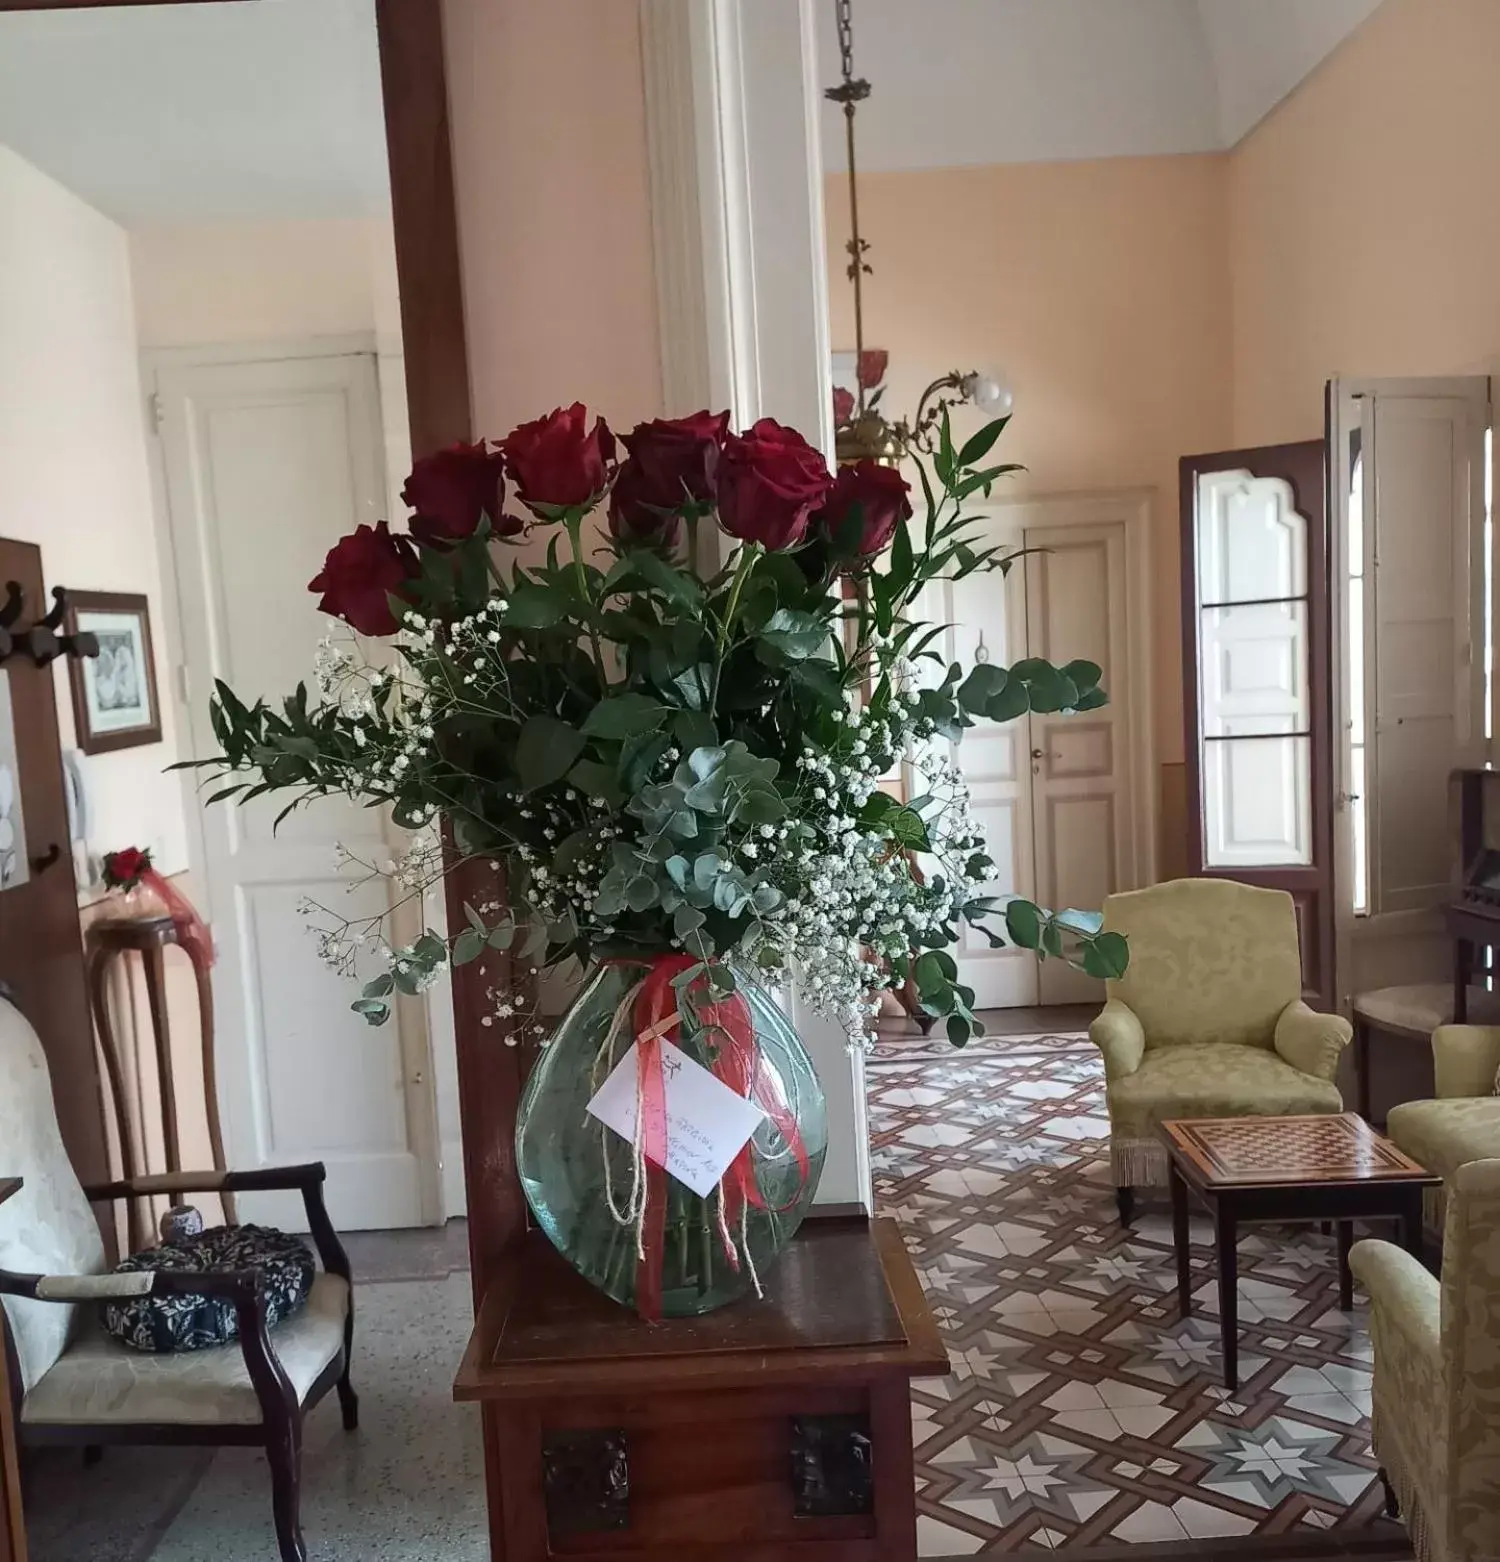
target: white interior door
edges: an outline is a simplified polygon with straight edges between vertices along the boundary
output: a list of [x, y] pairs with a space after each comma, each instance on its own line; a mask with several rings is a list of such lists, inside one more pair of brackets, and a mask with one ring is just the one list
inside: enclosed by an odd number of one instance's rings
[[[1023, 718], [1002, 724], [980, 721], [952, 749], [971, 794], [971, 809], [996, 866], [995, 877], [976, 893], [986, 896], [1031, 898], [1035, 890], [1027, 721]], [[992, 573], [936, 583], [934, 607], [922, 616], [949, 625], [940, 648], [946, 664], [956, 660], [967, 668], [988, 661], [1005, 667], [1027, 656], [1024, 572], [1018, 565], [1004, 578]], [[975, 1008], [1024, 1007], [1038, 1003], [1038, 962], [1032, 952], [1010, 946], [993, 950], [982, 933], [963, 925], [954, 953], [963, 983], [975, 989]], [[1020, 548], [1020, 528], [999, 519], [986, 531], [985, 543]]]
[[[284, 801], [271, 798], [201, 810], [201, 871], [219, 953], [214, 975], [220, 1091], [230, 1163], [244, 1168], [321, 1159], [328, 1167], [327, 1199], [335, 1223], [347, 1229], [411, 1226], [436, 1213], [436, 1168], [422, 1094], [420, 1016], [397, 1013], [385, 1028], [371, 1028], [349, 1010], [350, 984], [320, 964], [298, 908], [305, 896], [351, 918], [385, 909], [383, 882], [351, 891], [335, 864], [335, 842], [367, 861], [389, 856], [381, 812], [326, 798], [271, 827]], [[245, 699], [278, 698], [309, 678], [324, 622], [306, 588], [333, 541], [360, 523], [385, 515], [381, 420], [373, 355], [350, 355], [158, 365], [155, 372], [165, 492], [177, 586], [193, 756], [216, 752], [207, 712], [214, 678], [223, 678]], [[246, 1216], [296, 1228], [303, 1223], [300, 1196], [271, 1194], [244, 1199]]]
[[[1028, 717], [1036, 892], [1039, 902], [1051, 908], [1099, 909], [1107, 895], [1132, 885], [1135, 854], [1130, 735], [1133, 697], [1127, 629], [1126, 535], [1124, 523], [1028, 525], [1023, 535], [1029, 554], [1024, 563], [1028, 654], [1063, 664], [1078, 658], [1099, 664], [1111, 702], [1097, 710], [1071, 715], [1034, 713]], [[1042, 1004], [1103, 1001], [1103, 985], [1057, 959], [1039, 964], [1039, 999]]]

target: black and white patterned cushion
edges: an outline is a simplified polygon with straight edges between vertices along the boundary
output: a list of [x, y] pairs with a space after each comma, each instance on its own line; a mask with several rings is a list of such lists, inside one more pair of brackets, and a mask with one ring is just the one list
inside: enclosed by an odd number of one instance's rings
[[[295, 1236], [270, 1228], [247, 1225], [211, 1229], [128, 1257], [116, 1266], [117, 1272], [162, 1271], [259, 1271], [263, 1277], [268, 1325], [273, 1326], [299, 1309], [306, 1302], [315, 1274], [314, 1258], [305, 1243]], [[225, 1298], [198, 1295], [148, 1296], [102, 1306], [105, 1329], [128, 1346], [147, 1352], [188, 1351], [218, 1346], [238, 1338], [238, 1320], [233, 1304]]]

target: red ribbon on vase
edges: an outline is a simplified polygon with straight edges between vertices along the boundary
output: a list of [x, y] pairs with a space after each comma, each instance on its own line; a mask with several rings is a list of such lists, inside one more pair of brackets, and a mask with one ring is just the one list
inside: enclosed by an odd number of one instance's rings
[[[637, 1052], [637, 1143], [647, 1165], [635, 1297], [637, 1313], [653, 1322], [661, 1317], [666, 1203], [666, 1166], [669, 1136], [661, 1042], [676, 1041], [680, 1018], [675, 978], [700, 961], [692, 955], [661, 956], [651, 962], [633, 1007]], [[791, 1208], [810, 1174], [810, 1160], [799, 1126], [775, 1072], [765, 1067], [745, 996], [736, 992], [697, 1008], [703, 1028], [718, 1037], [718, 1051], [711, 1064], [713, 1074], [738, 1094], [755, 1102], [777, 1127], [797, 1161], [802, 1174], [797, 1193], [777, 1210]], [[752, 1143], [748, 1140], [721, 1179], [720, 1237], [730, 1266], [738, 1272], [741, 1260], [732, 1236], [748, 1208], [769, 1208], [758, 1184]]]

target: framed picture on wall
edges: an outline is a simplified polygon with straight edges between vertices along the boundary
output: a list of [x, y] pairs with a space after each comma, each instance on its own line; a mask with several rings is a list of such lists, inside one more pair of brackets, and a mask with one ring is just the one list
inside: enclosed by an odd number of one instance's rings
[[162, 735], [147, 598], [143, 595], [68, 590], [67, 631], [93, 634], [99, 643], [99, 656], [70, 658], [69, 670], [78, 746], [87, 755], [160, 742]]

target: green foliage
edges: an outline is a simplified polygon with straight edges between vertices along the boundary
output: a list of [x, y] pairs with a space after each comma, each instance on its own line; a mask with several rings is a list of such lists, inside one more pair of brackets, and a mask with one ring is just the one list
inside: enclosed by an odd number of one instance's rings
[[[205, 768], [224, 781], [213, 800], [351, 795], [412, 828], [447, 822], [453, 856], [499, 859], [514, 913], [497, 922], [472, 905], [448, 939], [427, 930], [364, 986], [354, 1008], [379, 1025], [396, 997], [422, 991], [444, 965], [464, 966], [495, 950], [545, 962], [682, 949], [696, 956], [715, 993], [734, 980], [718, 957], [738, 949], [774, 974], [800, 952], [777, 941], [793, 896], [815, 906], [822, 891], [797, 881], [792, 864], [823, 850], [841, 817], [872, 861], [899, 883], [913, 931], [905, 947], [887, 949], [884, 981], [912, 978], [923, 1006], [960, 1046], [980, 1028], [950, 949], [963, 925], [1108, 978], [1125, 969], [1125, 942], [1090, 915], [977, 894], [994, 867], [979, 838], [953, 840], [950, 801], [931, 795], [904, 801], [849, 779], [893, 772], [908, 747], [956, 741], [977, 722], [1087, 711], [1106, 703], [1098, 665], [1028, 658], [1010, 666], [945, 664], [936, 650], [946, 627], [920, 621], [916, 605], [934, 581], [1008, 569], [1017, 555], [977, 542], [967, 503], [1015, 468], [988, 463], [1007, 420], [991, 422], [958, 444], [944, 414], [931, 470], [918, 466], [925, 513], [901, 524], [875, 567], [855, 557], [864, 526], [859, 512], [795, 552], [742, 546], [726, 568], [705, 577], [659, 548], [610, 544], [602, 568], [584, 555], [580, 509], [551, 526], [545, 558], [493, 550], [487, 530], [446, 550], [424, 549], [408, 599], [393, 603], [406, 621], [398, 662], [387, 670], [336, 657], [325, 699], [312, 701], [303, 685], [283, 702], [247, 704], [219, 682], [210, 714], [221, 754]], [[703, 507], [684, 507], [689, 527], [705, 519]], [[838, 911], [876, 922], [873, 908]]]

